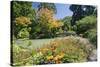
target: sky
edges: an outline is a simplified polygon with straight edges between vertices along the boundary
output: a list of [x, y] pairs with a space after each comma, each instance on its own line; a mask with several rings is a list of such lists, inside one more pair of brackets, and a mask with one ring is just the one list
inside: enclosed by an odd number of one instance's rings
[[[69, 10], [71, 9], [69, 9], [70, 5], [68, 4], [57, 4], [59, 3], [55, 4], [57, 11], [57, 12], [54, 16], [54, 18], [60, 20], [58, 19], [62, 19], [67, 16], [72, 16], [73, 12]], [[33, 2], [32, 5], [33, 8], [37, 9], [37, 7], [39, 4], [39, 2]]]

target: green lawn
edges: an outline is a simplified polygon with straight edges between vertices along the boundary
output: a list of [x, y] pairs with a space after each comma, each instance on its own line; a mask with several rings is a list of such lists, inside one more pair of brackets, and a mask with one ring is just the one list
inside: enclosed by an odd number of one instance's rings
[[34, 48], [34, 49], [42, 47], [44, 45], [46, 45], [50, 43], [50, 42], [55, 40], [56, 39], [62, 39], [62, 37], [56, 37], [58, 38], [45, 39], [37, 39], [29, 40], [27, 39], [23, 40], [19, 39], [15, 41], [15, 43], [23, 47], [27, 47], [27, 46], [29, 43], [30, 41], [32, 43], [32, 47], [31, 45], [30, 48]]
[[[52, 41], [60, 39], [65, 39], [70, 37], [72, 36], [69, 36], [65, 37], [59, 37], [47, 39], [32, 39], [34, 40], [23, 39], [25, 40], [19, 39], [14, 42], [20, 46], [24, 47], [33, 48], [31, 49], [35, 48], [34, 49], [42, 47], [45, 45], [47, 45]], [[80, 37], [79, 37], [75, 36], [77, 37], [73, 37], [77, 39], [82, 39], [80, 40], [84, 42], [82, 43], [87, 43], [88, 39], [84, 38], [83, 39]], [[28, 46], [29, 42], [31, 42], [31, 46], [29, 47]]]

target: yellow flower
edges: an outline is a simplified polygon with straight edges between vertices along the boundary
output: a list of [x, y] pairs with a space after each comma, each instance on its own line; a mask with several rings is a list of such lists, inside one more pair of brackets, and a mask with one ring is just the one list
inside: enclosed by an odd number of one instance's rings
[[64, 57], [64, 53], [62, 53], [58, 55], [54, 58], [54, 60], [58, 60], [63, 58]]
[[49, 60], [53, 59], [53, 56], [48, 56], [46, 57], [48, 61]]

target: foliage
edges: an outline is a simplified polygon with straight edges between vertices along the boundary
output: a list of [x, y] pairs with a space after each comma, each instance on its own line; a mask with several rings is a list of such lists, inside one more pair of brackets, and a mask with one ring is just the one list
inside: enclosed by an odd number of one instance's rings
[[[40, 21], [40, 25], [44, 24], [43, 25], [48, 25], [49, 27], [47, 28], [50, 28], [59, 27], [63, 25], [61, 22], [57, 22], [57, 21], [53, 19], [53, 12], [47, 9], [47, 8], [43, 8], [38, 12], [38, 16]], [[44, 26], [44, 27], [45, 27], [46, 26]]]
[[30, 20], [30, 18], [22, 16], [15, 19], [16, 26], [17, 25], [24, 27], [25, 27], [32, 23]]
[[[49, 21], [49, 22], [54, 22], [55, 26], [57, 26], [57, 24], [55, 23], [55, 20], [52, 20], [53, 19], [53, 15], [56, 14], [56, 7], [55, 4], [52, 3], [39, 3], [39, 5], [38, 5], [38, 9], [36, 14], [35, 19], [31, 25], [32, 30], [30, 32], [31, 35], [30, 35], [30, 38], [34, 39], [33, 38], [45, 38], [46, 37], [47, 38], [47, 37], [53, 37], [49, 35], [53, 33], [50, 33], [51, 32], [51, 28], [54, 27], [54, 26], [52, 26], [52, 24], [51, 23], [47, 23]], [[46, 10], [46, 11], [45, 10]], [[50, 20], [51, 19], [51, 20]], [[46, 23], [46, 24], [45, 23]], [[43, 30], [44, 30], [44, 31]], [[53, 30], [54, 31], [54, 30]], [[42, 32], [43, 31], [43, 32]], [[49, 31], [49, 32], [48, 32]], [[49, 33], [50, 33], [50, 34]]]
[[[47, 35], [47, 37], [50, 36], [50, 33], [52, 34], [52, 33], [54, 33], [56, 30], [55, 29], [56, 29], [62, 26], [63, 26], [63, 23], [61, 21], [57, 21], [57, 20], [53, 19], [53, 12], [49, 10], [47, 8], [41, 8], [40, 11], [38, 11], [38, 26], [42, 28], [40, 28], [41, 31], [40, 31], [43, 34]], [[54, 30], [55, 30], [55, 31]], [[52, 35], [51, 35], [52, 36]]]
[[97, 47], [97, 31], [94, 27], [94, 29], [91, 29], [87, 31], [84, 33], [84, 37], [89, 38], [92, 43]]
[[[13, 65], [31, 65], [46, 64], [51, 64], [66, 63], [78, 62], [82, 62], [87, 61], [87, 59], [90, 53], [93, 49], [93, 45], [91, 45], [89, 41], [86, 39], [78, 37], [69, 36], [69, 37], [62, 39], [57, 39], [53, 41], [52, 40], [49, 44], [45, 45], [42, 47], [35, 49], [26, 48], [22, 47], [17, 44], [13, 44]], [[31, 46], [29, 45], [31, 44], [29, 40], [28, 46]]]
[[[57, 12], [55, 4], [51, 3], [41, 3], [39, 4], [37, 9], [32, 8], [32, 2], [14, 1], [12, 1], [11, 4], [13, 10], [12, 11], [12, 15], [11, 19], [13, 27], [12, 34], [13, 32], [13, 39], [15, 40], [19, 38], [23, 38], [21, 39], [28, 38], [48, 38], [55, 37], [61, 33], [61, 36], [68, 36], [60, 39], [56, 39], [47, 44], [44, 44], [43, 47], [41, 45], [39, 48], [35, 49], [33, 47], [32, 41], [28, 41], [26, 40], [24, 44], [26, 45], [24, 47], [20, 45], [13, 43], [12, 51], [13, 65], [29, 65], [48, 64], [53, 64], [64, 63], [81, 62], [88, 61], [88, 59], [87, 59], [90, 53], [94, 48], [94, 46], [95, 44], [97, 47], [97, 28], [96, 30], [97, 24], [97, 9], [95, 6], [81, 5], [72, 5], [71, 4], [70, 9], [73, 13], [73, 16], [67, 16], [60, 20], [58, 20], [54, 19], [54, 16]], [[84, 38], [76, 36], [72, 36], [78, 34], [82, 34]], [[91, 41], [89, 43], [88, 39]], [[90, 44], [93, 43], [94, 45], [92, 45]], [[36, 11], [36, 9], [37, 10], [37, 14]], [[85, 38], [89, 38], [87, 39], [85, 39]]]
[[52, 10], [55, 15], [57, 12], [56, 7], [54, 3], [40, 3], [38, 6], [39, 11], [41, 8], [46, 8], [50, 10], [51, 12]]
[[97, 14], [97, 7], [96, 6], [82, 5], [72, 5], [71, 4], [70, 9], [73, 13], [72, 20], [71, 19], [71, 24], [72, 26], [76, 24], [76, 20], [77, 21], [87, 16], [94, 15], [96, 16]]
[[32, 18], [34, 18], [35, 12], [35, 11], [32, 7], [32, 2], [27, 2], [23, 1], [25, 2], [21, 1], [13, 1], [11, 2], [12, 6], [12, 10], [13, 8], [12, 13], [12, 19], [15, 20], [15, 18], [22, 16], [30, 17], [32, 21]]
[[[89, 53], [92, 49], [92, 48], [91, 44], [87, 42], [87, 43], [84, 44], [82, 40], [81, 42], [78, 38], [70, 37], [68, 39], [56, 40], [52, 42], [48, 45], [44, 47], [39, 49], [37, 55], [39, 52], [39, 55], [37, 59], [36, 58], [34, 59], [39, 62], [36, 64], [56, 64], [61, 63], [76, 62], [80, 62], [87, 61], [87, 56], [88, 58]], [[37, 57], [36, 55], [35, 57]]]
[[97, 26], [97, 20], [95, 16], [88, 16], [76, 22], [76, 25], [74, 27], [75, 31], [79, 34], [83, 34], [85, 32], [90, 29], [98, 27]]
[[28, 26], [35, 21], [36, 14], [35, 9], [32, 8], [32, 2], [27, 2], [23, 1], [25, 2], [21, 1], [12, 1], [11, 4], [12, 8], [11, 6], [12, 10], [12, 15], [11, 22], [12, 20], [13, 29], [11, 30], [13, 30], [12, 34], [16, 37], [14, 38], [18, 38], [18, 36], [17, 36], [19, 32], [22, 28], [26, 26], [26, 27], [30, 27]]
[[16, 38], [24, 38], [29, 37], [29, 33], [31, 30], [32, 29], [28, 26], [33, 23], [30, 21], [30, 18], [22, 16], [17, 18], [16, 18], [14, 23], [15, 23], [14, 27], [14, 31], [13, 31]]
[[67, 16], [63, 18], [62, 21], [63, 23], [64, 21], [64, 26], [62, 27], [64, 31], [72, 30], [71, 29], [71, 22], [70, 24], [72, 17], [71, 16]]
[[88, 16], [76, 22], [76, 25], [73, 26], [73, 28], [77, 33], [82, 35], [82, 37], [85, 37], [89, 39], [91, 43], [93, 43], [96, 47], [97, 45], [97, 20], [96, 16]]
[[19, 44], [13, 44], [13, 50], [11, 51], [13, 51], [12, 55], [13, 53], [13, 65], [17, 66], [24, 65], [30, 65], [31, 63], [31, 66], [33, 62], [32, 61], [31, 51], [30, 51], [27, 49], [25, 49], [20, 46], [17, 45]]
[[27, 28], [25, 28], [21, 29], [18, 33], [18, 38], [29, 38], [29, 30], [28, 32]]

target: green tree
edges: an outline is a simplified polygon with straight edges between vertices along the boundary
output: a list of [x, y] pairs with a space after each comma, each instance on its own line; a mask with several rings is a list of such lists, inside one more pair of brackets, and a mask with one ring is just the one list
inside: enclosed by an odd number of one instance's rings
[[97, 26], [97, 18], [94, 16], [86, 16], [86, 17], [76, 22], [76, 25], [74, 25], [74, 28], [77, 33], [78, 34], [82, 34], [88, 30], [94, 28], [98, 27]]
[[88, 30], [84, 33], [84, 37], [89, 38], [89, 39], [97, 48], [97, 29], [95, 28]]
[[85, 16], [96, 15], [97, 15], [97, 10], [96, 6], [83, 5], [72, 5], [71, 4], [70, 9], [73, 13], [72, 20], [71, 19], [71, 24], [72, 26], [76, 24], [76, 20], [77, 21], [85, 17]]
[[18, 1], [13, 1], [11, 2], [12, 10], [12, 19], [15, 20], [15, 18], [22, 16], [24, 16], [28, 17], [33, 18], [35, 14], [35, 11], [32, 7], [32, 2]]
[[63, 30], [66, 31], [71, 30], [71, 23], [70, 22], [72, 18], [71, 16], [67, 16], [63, 18], [62, 21], [63, 22], [64, 22]]

